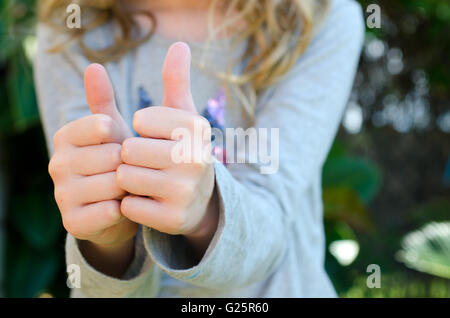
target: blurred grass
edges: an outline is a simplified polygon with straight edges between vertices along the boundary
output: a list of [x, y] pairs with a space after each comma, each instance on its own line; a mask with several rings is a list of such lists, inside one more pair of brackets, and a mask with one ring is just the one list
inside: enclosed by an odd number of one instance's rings
[[340, 297], [353, 298], [448, 298], [450, 294], [450, 282], [447, 280], [435, 278], [431, 279], [418, 279], [415, 274], [413, 275], [408, 275], [403, 272], [399, 272], [387, 275], [382, 275], [381, 284], [381, 288], [368, 288], [366, 284], [367, 276], [363, 275], [355, 279], [352, 287], [348, 290], [339, 294]]

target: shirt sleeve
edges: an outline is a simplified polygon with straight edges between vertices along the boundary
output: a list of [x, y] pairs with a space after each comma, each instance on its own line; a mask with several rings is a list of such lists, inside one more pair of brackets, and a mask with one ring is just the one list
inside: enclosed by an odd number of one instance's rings
[[35, 84], [38, 100], [38, 106], [47, 142], [49, 153], [53, 154], [53, 144], [52, 137], [57, 130], [69, 122], [90, 114], [84, 94], [83, 73], [89, 62], [78, 53], [79, 48], [75, 46], [69, 47], [61, 53], [54, 54], [48, 53], [48, 50], [65, 39], [60, 36], [47, 25], [40, 23], [37, 27], [37, 50], [34, 62], [34, 72]]
[[[48, 50], [56, 41], [57, 36], [50, 27], [39, 23], [37, 30], [38, 49], [34, 62], [34, 74], [40, 115], [46, 137], [49, 154], [53, 154], [53, 144], [52, 137], [57, 130], [69, 122], [90, 114], [89, 106], [85, 100], [83, 78], [84, 69], [89, 65], [89, 61], [84, 58], [77, 46], [70, 47], [58, 54], [49, 54]], [[156, 295], [159, 288], [160, 273], [155, 265], [150, 262], [142, 242], [142, 235], [137, 236], [135, 251], [135, 256], [127, 272], [122, 279], [116, 279], [105, 275], [96, 270], [87, 263], [79, 250], [77, 240], [69, 234], [66, 241], [66, 257], [67, 265], [78, 265], [81, 273], [80, 288], [73, 289], [71, 293], [72, 297], [123, 297], [142, 296], [151, 297]]]
[[81, 253], [78, 246], [78, 241], [68, 233], [66, 241], [66, 262], [69, 268], [74, 265], [78, 266], [79, 270], [78, 285], [71, 282], [71, 297], [76, 298], [82, 298], [86, 297], [99, 298], [105, 297], [109, 298], [150, 297], [156, 297], [160, 289], [161, 271], [153, 264], [149, 258], [142, 242], [142, 235], [136, 235], [135, 254], [134, 259], [128, 270], [120, 279], [111, 277], [100, 272], [93, 268], [85, 259]]
[[349, 1], [332, 9], [321, 30], [314, 38], [309, 47], [283, 81], [276, 85], [268, 99], [258, 106], [255, 121], [255, 128], [279, 128], [279, 170], [272, 174], [262, 174], [258, 164], [231, 164], [227, 167], [216, 161], [214, 165], [217, 191], [219, 196], [220, 214], [218, 228], [202, 259], [196, 263], [192, 258], [185, 240], [180, 236], [172, 236], [144, 227], [144, 241], [155, 263], [172, 277], [195, 285], [212, 289], [233, 290], [266, 279], [277, 268], [288, 249], [287, 234], [294, 221], [298, 222], [306, 213], [296, 210], [308, 194], [308, 188], [320, 172], [335, 136], [353, 84], [364, 36], [364, 28], [361, 7], [355, 2]]

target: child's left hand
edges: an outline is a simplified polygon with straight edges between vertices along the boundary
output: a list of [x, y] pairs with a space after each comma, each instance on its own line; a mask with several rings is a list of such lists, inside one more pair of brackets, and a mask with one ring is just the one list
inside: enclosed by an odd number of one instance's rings
[[[124, 140], [121, 153], [123, 163], [117, 170], [117, 185], [131, 194], [122, 199], [121, 212], [130, 220], [169, 234], [183, 234], [194, 244], [196, 249], [204, 252], [216, 230], [218, 221], [217, 203], [214, 194], [215, 176], [212, 162], [206, 153], [211, 157], [211, 128], [208, 121], [197, 113], [190, 91], [190, 48], [184, 43], [176, 43], [169, 49], [163, 66], [164, 106], [151, 107], [137, 111], [134, 116], [133, 127], [143, 137]], [[189, 134], [192, 144], [197, 137], [201, 144], [192, 147], [191, 158], [202, 158], [188, 162], [176, 163], [174, 147], [180, 148], [180, 143], [188, 141], [173, 136], [176, 129], [182, 129]], [[197, 134], [201, 134], [200, 140]]]

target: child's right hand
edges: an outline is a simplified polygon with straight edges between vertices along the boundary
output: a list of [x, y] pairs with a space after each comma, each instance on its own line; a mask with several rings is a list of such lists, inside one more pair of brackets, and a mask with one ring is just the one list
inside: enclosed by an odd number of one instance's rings
[[132, 136], [131, 132], [115, 106], [113, 89], [104, 68], [96, 63], [86, 69], [85, 78], [85, 88], [88, 103], [93, 114], [69, 123], [56, 132], [53, 139], [55, 150], [49, 164], [49, 172], [54, 182], [55, 188], [55, 198], [61, 213], [64, 226], [68, 232], [78, 239], [87, 240], [97, 245], [107, 247], [119, 246], [128, 242], [134, 237], [138, 228], [137, 224], [122, 216], [120, 209], [120, 200], [126, 193], [116, 185], [116, 169], [121, 163], [121, 144], [123, 140]]

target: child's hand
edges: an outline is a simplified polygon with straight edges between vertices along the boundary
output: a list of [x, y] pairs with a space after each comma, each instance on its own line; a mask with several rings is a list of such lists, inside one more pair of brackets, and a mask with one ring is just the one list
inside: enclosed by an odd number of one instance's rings
[[120, 153], [123, 140], [131, 136], [131, 132], [118, 112], [115, 105], [113, 91], [105, 70], [101, 65], [94, 64], [87, 69], [85, 75], [85, 85], [87, 100], [93, 114], [70, 123], [58, 130], [54, 136], [54, 143], [55, 151], [50, 161], [49, 170], [55, 186], [55, 198], [61, 213], [64, 226], [68, 232], [78, 239], [87, 240], [99, 245], [117, 247], [133, 238], [137, 230], [138, 226], [121, 215], [120, 210], [120, 200], [126, 193], [116, 185], [116, 169], [121, 163]]
[[173, 130], [180, 128], [189, 133], [192, 141], [201, 133], [201, 145], [193, 148], [193, 158], [212, 159], [207, 157], [211, 155], [211, 127], [205, 118], [198, 115], [190, 92], [190, 54], [189, 47], [182, 43], [176, 43], [170, 48], [163, 66], [164, 106], [146, 108], [135, 113], [133, 123], [134, 128], [143, 138], [131, 138], [124, 141], [121, 154], [123, 163], [117, 170], [117, 182], [120, 187], [131, 194], [122, 200], [121, 211], [129, 219], [166, 233], [186, 235], [199, 251], [204, 251], [216, 230], [218, 218], [218, 212], [212, 201], [215, 181], [212, 160], [199, 160], [189, 163], [174, 163], [173, 150], [181, 141], [173, 137]]

